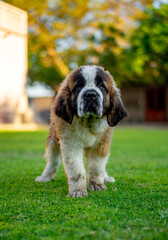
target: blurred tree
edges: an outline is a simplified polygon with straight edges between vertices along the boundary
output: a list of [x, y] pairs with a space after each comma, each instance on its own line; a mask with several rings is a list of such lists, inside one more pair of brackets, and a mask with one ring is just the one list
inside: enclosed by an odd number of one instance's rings
[[130, 36], [129, 42], [130, 46], [126, 48], [123, 52], [121, 57], [121, 61], [119, 66], [123, 72], [123, 76], [121, 76], [121, 80], [123, 81], [147, 84], [168, 84], [168, 22], [168, 5], [163, 4], [157, 9], [153, 7], [146, 10], [144, 19], [139, 20], [137, 28], [134, 30]]
[[124, 0], [113, 1], [109, 0], [105, 1], [95, 0], [90, 0], [89, 3], [89, 9], [83, 19], [81, 19], [83, 23], [80, 28], [77, 32], [78, 34], [75, 40], [75, 44], [71, 47], [60, 53], [63, 57], [67, 64], [69, 64], [70, 68], [78, 65], [79, 66], [85, 64], [99, 64], [110, 70], [113, 75], [117, 76], [117, 70], [115, 66], [119, 55], [125, 45], [128, 44], [128, 39], [126, 39], [126, 35], [129, 34], [130, 30], [135, 28], [134, 20], [138, 18], [139, 19], [144, 19], [144, 12], [147, 7], [151, 6], [153, 0], [140, 1], [136, 0], [132, 0], [128, 1]]
[[83, 1], [79, 0], [67, 0], [63, 1], [59, 0], [28, 0], [6, 0], [8, 3], [28, 11], [29, 31], [29, 74], [31, 81], [42, 81], [54, 88], [64, 77], [68, 73], [68, 68], [72, 69], [82, 64], [100, 64], [111, 71], [113, 75], [117, 76], [118, 80], [122, 79], [121, 72], [127, 70], [120, 60], [124, 59], [126, 55], [122, 55], [123, 49], [128, 43], [128, 40], [125, 36], [129, 33], [131, 29], [135, 28], [134, 20], [138, 18], [143, 20], [146, 7], [151, 6], [153, 0], [122, 0], [114, 1], [108, 0], [104, 1], [96, 0], [87, 0]]

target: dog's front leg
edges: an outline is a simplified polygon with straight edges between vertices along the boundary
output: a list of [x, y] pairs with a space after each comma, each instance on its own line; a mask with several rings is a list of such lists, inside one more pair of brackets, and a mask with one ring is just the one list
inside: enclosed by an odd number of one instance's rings
[[84, 166], [83, 157], [83, 149], [82, 147], [78, 145], [78, 146], [73, 143], [73, 141], [61, 141], [61, 144], [62, 158], [65, 170], [67, 175], [69, 187], [69, 191], [68, 196], [73, 197], [85, 197], [89, 194], [87, 194], [86, 185], [86, 174]]
[[107, 188], [104, 184], [104, 177], [106, 173], [106, 169], [105, 171], [107, 161], [108, 159], [108, 155], [104, 157], [100, 157], [102, 156], [95, 155], [95, 153], [91, 151], [90, 150], [87, 154], [88, 160], [88, 175], [89, 189], [90, 191], [107, 190]]

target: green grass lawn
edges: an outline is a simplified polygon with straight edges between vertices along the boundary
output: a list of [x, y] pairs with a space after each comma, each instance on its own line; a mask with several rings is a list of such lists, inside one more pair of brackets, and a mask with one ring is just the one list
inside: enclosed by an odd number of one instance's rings
[[168, 130], [162, 129], [148, 130], [146, 129], [116, 128], [111, 149], [111, 155], [108, 164], [108, 173], [116, 178], [116, 182], [112, 184], [107, 184], [108, 191], [102, 192], [89, 192], [88, 198], [78, 198], [76, 199], [67, 197], [68, 187], [64, 170], [62, 164], [57, 174], [55, 181], [48, 183], [38, 183], [34, 181], [37, 176], [40, 175], [45, 165], [45, 159], [43, 158], [46, 138], [48, 133], [47, 131], [26, 132], [0, 132], [0, 239], [9, 239], [13, 240], [18, 239], [88, 239], [141, 239], [168, 239]]

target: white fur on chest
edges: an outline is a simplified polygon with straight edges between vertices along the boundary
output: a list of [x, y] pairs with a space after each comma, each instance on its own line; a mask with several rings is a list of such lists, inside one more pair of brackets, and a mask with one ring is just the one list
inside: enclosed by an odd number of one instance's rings
[[72, 124], [73, 125], [68, 126], [63, 136], [63, 139], [66, 139], [77, 146], [82, 146], [83, 148], [92, 147], [93, 147], [99, 142], [100, 138], [107, 127], [108, 126], [107, 123], [106, 119], [100, 119], [94, 122], [91, 127], [87, 127], [85, 124], [81, 124], [79, 120], [75, 118]]

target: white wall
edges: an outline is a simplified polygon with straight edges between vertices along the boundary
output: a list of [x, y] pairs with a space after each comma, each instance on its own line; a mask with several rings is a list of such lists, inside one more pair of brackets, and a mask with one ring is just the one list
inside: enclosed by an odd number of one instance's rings
[[0, 1], [0, 111], [1, 117], [0, 121], [2, 122], [2, 116], [4, 111], [11, 113], [23, 114], [26, 112], [28, 105], [27, 101], [27, 97], [25, 93], [25, 85], [27, 77], [27, 13], [24, 11], [5, 3]]

